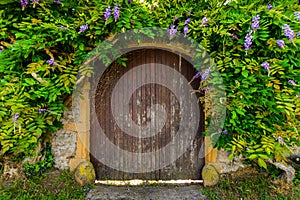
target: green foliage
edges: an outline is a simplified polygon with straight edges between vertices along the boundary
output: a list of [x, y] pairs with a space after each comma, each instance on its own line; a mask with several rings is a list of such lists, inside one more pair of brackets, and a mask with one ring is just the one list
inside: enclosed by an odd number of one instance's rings
[[[272, 2], [274, 8], [267, 10], [267, 5], [270, 1], [261, 0], [249, 1], [235, 1], [223, 6], [223, 1], [214, 0], [210, 1], [193, 1], [187, 0], [179, 1], [167, 0], [155, 2], [151, 0], [142, 2], [136, 1], [129, 3], [125, 1], [76, 0], [64, 1], [62, 5], [56, 4], [51, 1], [41, 1], [34, 7], [30, 4], [22, 10], [19, 1], [6, 0], [0, 3], [0, 47], [4, 49], [0, 54], [0, 119], [1, 123], [0, 134], [1, 154], [27, 155], [31, 154], [40, 140], [48, 133], [55, 131], [60, 126], [58, 122], [65, 108], [63, 104], [64, 98], [71, 94], [79, 68], [82, 74], [91, 75], [89, 70], [80, 69], [80, 65], [90, 51], [107, 38], [117, 33], [132, 29], [144, 27], [158, 27], [167, 28], [172, 24], [175, 17], [179, 18], [178, 31], [183, 32], [185, 19], [190, 18], [188, 37], [200, 43], [210, 55], [221, 74], [224, 82], [227, 95], [227, 115], [224, 129], [228, 130], [228, 134], [222, 134], [216, 146], [225, 148], [232, 151], [232, 157], [236, 154], [242, 154], [255, 161], [262, 167], [266, 167], [265, 159], [273, 159], [285, 162], [285, 153], [289, 153], [292, 146], [300, 146], [299, 132], [300, 118], [300, 87], [289, 83], [291, 79], [300, 85], [300, 63], [299, 56], [300, 39], [297, 35], [293, 41], [287, 39], [282, 29], [283, 24], [288, 24], [296, 34], [300, 31], [300, 22], [293, 13], [300, 10], [296, 0], [290, 1], [281, 0]], [[247, 53], [243, 47], [245, 37], [251, 27], [252, 16], [260, 15], [260, 26], [253, 34], [253, 43]], [[112, 16], [105, 22], [102, 15], [110, 4], [112, 8], [117, 2], [120, 6], [120, 17], [115, 21]], [[275, 42], [279, 39], [285, 40], [286, 47], [280, 49]], [[264, 62], [270, 62], [270, 73], [260, 65]], [[79, 32], [80, 26], [88, 24], [88, 29], [83, 32]], [[202, 17], [208, 17], [208, 22], [206, 26], [202, 25]], [[117, 60], [123, 65], [127, 64], [123, 58]], [[55, 61], [52, 65], [47, 62], [50, 58]], [[103, 62], [108, 63], [107, 57], [103, 56]], [[18, 118], [12, 121], [15, 114], [19, 114]], [[40, 114], [39, 109], [48, 109]], [[114, 51], [108, 47], [107, 51]], [[233, 33], [237, 38], [232, 37]]]
[[28, 163], [30, 162], [25, 162], [23, 165], [24, 171], [26, 175], [31, 176], [41, 175], [43, 172], [52, 167], [53, 167], [54, 161], [53, 154], [52, 156], [51, 149], [51, 145], [49, 144], [47, 144], [46, 148], [40, 152], [38, 153], [42, 156], [44, 156], [45, 157], [41, 160], [38, 160], [36, 163], [32, 164]]

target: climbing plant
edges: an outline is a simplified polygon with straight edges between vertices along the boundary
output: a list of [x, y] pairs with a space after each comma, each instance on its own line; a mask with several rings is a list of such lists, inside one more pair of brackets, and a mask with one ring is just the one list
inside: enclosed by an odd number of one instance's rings
[[[65, 108], [63, 104], [66, 97], [71, 94], [81, 64], [91, 50], [111, 35], [131, 29], [146, 27], [158, 27], [165, 28], [171, 36], [180, 32], [189, 38], [199, 42], [212, 58], [224, 81], [227, 98], [227, 114], [224, 129], [220, 130], [221, 136], [215, 145], [232, 151], [231, 158], [237, 154], [243, 154], [249, 159], [257, 161], [260, 166], [266, 167], [265, 160], [270, 159], [285, 162], [285, 154], [292, 152], [292, 147], [300, 146], [299, 130], [300, 126], [300, 53], [300, 7], [297, 1], [268, 1], [264, 0], [244, 1], [237, 0], [233, 1], [209, 0], [196, 1], [188, 0], [146, 0], [142, 1], [134, 0], [110, 0], [106, 1], [98, 0], [0, 0], [0, 113], [0, 145], [1, 154], [10, 154], [16, 156], [30, 156], [47, 135], [61, 127], [60, 119]], [[200, 71], [194, 82], [204, 78]], [[208, 87], [205, 92], [210, 92]]]

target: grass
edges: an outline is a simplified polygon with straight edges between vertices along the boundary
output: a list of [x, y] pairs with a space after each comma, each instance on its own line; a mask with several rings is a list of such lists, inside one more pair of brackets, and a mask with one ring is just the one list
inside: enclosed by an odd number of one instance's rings
[[201, 193], [205, 195], [210, 199], [226, 200], [228, 199], [233, 200], [237, 199], [238, 200], [258, 200], [262, 199], [267, 200], [279, 199], [286, 200], [293, 200], [300, 199], [300, 186], [298, 180], [294, 181], [295, 183], [291, 184], [287, 184], [281, 181], [274, 179], [269, 175], [263, 172], [256, 171], [254, 168], [246, 168], [236, 173], [224, 175], [221, 177], [220, 181], [216, 186], [204, 188]]
[[2, 186], [0, 186], [0, 200], [12, 199], [25, 200], [31, 199], [48, 200], [56, 199], [54, 200], [67, 199], [83, 199], [92, 186], [81, 186], [76, 183], [74, 179], [72, 174], [66, 171], [59, 172], [55, 170], [51, 170], [46, 172], [40, 176], [35, 176], [28, 178], [23, 179], [21, 178], [15, 180], [11, 182], [2, 182]]
[[[300, 176], [298, 172], [297, 177], [293, 184], [286, 184], [276, 180], [274, 174], [270, 175], [262, 171], [258, 171], [252, 167], [248, 167], [233, 174], [222, 175], [218, 185], [211, 187], [199, 187], [202, 193], [212, 200], [216, 199], [220, 200], [224, 199], [236, 200], [234, 199], [243, 200], [258, 200], [262, 199], [267, 200], [279, 199], [286, 200], [293, 200], [300, 199]], [[92, 187], [92, 185], [88, 186], [81, 186], [76, 183], [73, 177], [73, 174], [66, 171], [49, 170], [40, 176], [34, 176], [30, 178], [21, 178], [11, 181], [5, 181], [0, 184], [0, 200], [13, 199], [40, 199], [54, 200], [67, 199], [84, 199], [87, 193]]]

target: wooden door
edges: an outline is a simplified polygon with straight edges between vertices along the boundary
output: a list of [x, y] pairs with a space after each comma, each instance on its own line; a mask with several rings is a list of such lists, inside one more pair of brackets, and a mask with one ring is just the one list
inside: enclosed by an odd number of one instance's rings
[[[123, 56], [129, 59], [126, 62], [127, 66], [123, 67], [117, 62], [112, 63], [105, 71], [97, 84], [97, 90], [95, 98], [94, 108], [96, 112], [96, 117], [91, 115], [91, 127], [90, 150], [91, 160], [95, 168], [98, 181], [99, 180], [107, 179], [114, 180], [143, 179], [159, 180], [182, 179], [199, 179], [201, 170], [204, 164], [203, 149], [199, 149], [203, 143], [203, 137], [201, 133], [203, 130], [203, 117], [202, 107], [199, 102], [200, 114], [199, 127], [197, 131], [196, 136], [192, 142], [192, 147], [181, 156], [174, 162], [163, 168], [149, 172], [141, 173], [131, 173], [120, 170], [113, 169], [98, 161], [99, 156], [109, 156], [114, 159], [122, 166], [127, 166], [135, 161], [128, 159], [121, 159], [116, 155], [112, 154], [108, 148], [99, 148], [99, 142], [98, 129], [94, 123], [99, 123], [108, 139], [115, 145], [126, 151], [133, 152], [153, 152], [167, 145], [175, 135], [178, 128], [180, 119], [179, 108], [179, 101], [176, 97], [173, 92], [163, 85], [153, 83], [144, 85], [136, 89], [130, 98], [129, 107], [129, 112], [133, 122], [140, 126], [147, 124], [153, 116], [149, 112], [149, 106], [157, 104], [164, 105], [166, 113], [166, 123], [155, 136], [139, 138], [125, 133], [117, 125], [112, 113], [111, 102], [112, 91], [120, 78], [128, 71], [138, 66], [151, 63], [151, 65], [160, 64], [166, 65], [173, 68], [185, 76], [188, 81], [191, 80], [196, 71], [190, 63], [178, 55], [165, 50], [153, 49], [141, 49], [130, 52]], [[159, 72], [155, 72], [153, 67], [149, 67], [144, 70], [131, 75], [128, 81], [133, 82], [140, 78], [145, 78], [154, 73], [161, 73], [160, 78], [164, 78], [172, 79], [172, 75], [163, 70]], [[153, 161], [149, 165], [157, 166], [157, 157], [162, 155], [153, 154]], [[119, 96], [121, 102], [122, 96], [127, 92], [125, 83], [124, 89]], [[199, 84], [195, 80], [191, 86], [197, 90]], [[179, 149], [181, 144], [179, 140], [176, 145]], [[174, 79], [170, 84], [177, 83]]]

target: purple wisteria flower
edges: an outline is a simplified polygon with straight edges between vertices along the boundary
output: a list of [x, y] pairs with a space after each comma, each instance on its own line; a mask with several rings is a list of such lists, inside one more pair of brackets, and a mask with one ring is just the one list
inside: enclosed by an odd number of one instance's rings
[[268, 77], [270, 74], [270, 64], [267, 62], [263, 62], [261, 65], [264, 69], [268, 71]]
[[201, 81], [205, 81], [207, 78], [210, 72], [210, 68], [208, 68], [201, 76]]
[[12, 123], [15, 123], [19, 117], [19, 114], [17, 113], [15, 114], [13, 114], [12, 117]]
[[54, 59], [50, 58], [52, 59], [47, 60], [46, 62], [50, 65], [54, 64]]
[[238, 40], [238, 36], [234, 34], [230, 34], [231, 37], [237, 40]]
[[184, 36], [186, 37], [188, 32], [188, 28], [187, 24], [184, 28]]
[[66, 30], [67, 28], [68, 27], [62, 26], [60, 26], [60, 29]]
[[87, 30], [88, 29], [88, 25], [87, 24], [85, 25], [80, 26], [80, 28], [79, 32], [81, 33]]
[[185, 25], [189, 24], [191, 19], [189, 18], [185, 20]]
[[282, 144], [287, 144], [283, 141], [285, 140], [280, 136], [277, 138], [279, 143]]
[[227, 135], [228, 134], [228, 130], [224, 130], [223, 129], [222, 134], [226, 134]]
[[132, 0], [128, 0], [128, 3], [132, 3]]
[[203, 17], [202, 20], [202, 25], [205, 26], [207, 25], [208, 21], [207, 17]]
[[300, 22], [300, 12], [296, 12], [295, 11], [294, 16], [297, 17], [297, 18]]
[[54, 0], [54, 3], [57, 4], [63, 4], [59, 1], [61, 0]]
[[202, 73], [201, 72], [200, 70], [199, 72], [198, 72], [193, 76], [192, 80], [193, 80], [200, 77]]
[[206, 87], [201, 90], [204, 92], [208, 92], [210, 90], [208, 89], [210, 88]]
[[47, 111], [47, 109], [41, 108], [40, 110], [39, 108], [39, 113], [42, 113]]
[[106, 22], [109, 18], [111, 14], [111, 9], [109, 5], [106, 9], [106, 10], [104, 14], [104, 19]]
[[283, 40], [277, 40], [277, 44], [280, 48], [284, 48], [285, 44]]
[[252, 30], [253, 28], [255, 32], [257, 30], [259, 26], [259, 21], [260, 17], [261, 16], [257, 15], [253, 17], [252, 20]]
[[170, 37], [174, 36], [177, 32], [177, 27], [175, 25], [171, 25], [169, 29], [166, 31], [169, 33]]
[[270, 66], [268, 62], [263, 62], [261, 65], [263, 68], [269, 71], [270, 70]]
[[24, 8], [28, 5], [28, 0], [20, 0], [21, 7]]
[[273, 7], [273, 5], [272, 4], [268, 4], [267, 6], [268, 10], [272, 9]]
[[114, 8], [114, 15], [113, 13], [115, 21], [119, 18], [120, 10], [120, 9], [119, 5], [115, 5]]
[[289, 25], [285, 24], [284, 24], [282, 28], [284, 30], [284, 34], [289, 40], [293, 40], [295, 35], [294, 31], [291, 29]]
[[252, 35], [253, 31], [251, 30], [249, 30], [249, 31], [245, 38], [244, 45], [245, 50], [248, 51], [251, 45], [252, 45], [252, 41], [253, 37]]
[[288, 80], [288, 84], [289, 82], [292, 86], [293, 85], [297, 86], [297, 83], [293, 80]]

